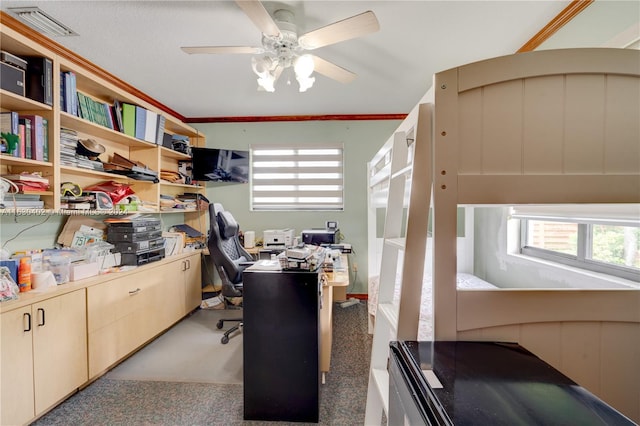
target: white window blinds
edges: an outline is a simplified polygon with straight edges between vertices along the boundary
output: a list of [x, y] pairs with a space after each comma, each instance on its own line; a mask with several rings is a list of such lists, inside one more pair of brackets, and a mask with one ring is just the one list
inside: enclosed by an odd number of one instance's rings
[[251, 208], [255, 211], [278, 210], [305, 210], [309, 211], [326, 210], [336, 211], [344, 209], [343, 196], [343, 145], [329, 144], [320, 146], [268, 145], [255, 145], [251, 147]]

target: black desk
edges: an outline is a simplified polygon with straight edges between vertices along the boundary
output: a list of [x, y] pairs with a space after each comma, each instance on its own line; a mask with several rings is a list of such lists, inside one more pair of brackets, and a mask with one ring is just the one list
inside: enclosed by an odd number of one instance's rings
[[320, 381], [319, 361], [320, 335], [319, 331], [320, 289], [319, 273], [315, 272], [271, 271], [257, 271], [245, 270], [243, 274], [243, 336], [244, 420], [318, 422]]
[[[635, 425], [629, 419], [537, 357], [518, 345], [487, 342], [410, 342], [392, 342], [390, 346], [390, 379], [389, 424], [468, 425], [578, 425], [582, 426], [595, 425], [607, 426], [620, 425]], [[432, 370], [443, 388], [428, 384], [422, 370]]]

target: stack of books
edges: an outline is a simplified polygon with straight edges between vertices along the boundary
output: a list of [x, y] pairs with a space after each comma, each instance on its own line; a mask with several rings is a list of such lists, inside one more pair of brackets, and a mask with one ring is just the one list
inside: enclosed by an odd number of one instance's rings
[[36, 194], [20, 193], [10, 194], [6, 195], [3, 203], [5, 207], [10, 208], [44, 208], [44, 201], [41, 200], [40, 195]]
[[38, 174], [25, 172], [20, 174], [4, 175], [3, 177], [13, 182], [19, 188], [19, 192], [25, 194], [34, 193], [38, 193], [46, 191], [49, 189], [49, 180], [46, 178]]
[[80, 155], [76, 155], [77, 161], [77, 167], [82, 168], [93, 170], [102, 171], [104, 171], [104, 167], [102, 162], [88, 159], [87, 157]]
[[60, 128], [60, 140], [61, 144], [60, 155], [60, 164], [64, 166], [70, 166], [77, 167], [78, 163], [76, 155], [76, 150], [78, 142], [78, 135], [76, 131], [70, 129], [64, 128]]
[[95, 209], [95, 198], [87, 195], [88, 196], [81, 196], [75, 197], [65, 196], [61, 197], [61, 209], [78, 210], [84, 210]]

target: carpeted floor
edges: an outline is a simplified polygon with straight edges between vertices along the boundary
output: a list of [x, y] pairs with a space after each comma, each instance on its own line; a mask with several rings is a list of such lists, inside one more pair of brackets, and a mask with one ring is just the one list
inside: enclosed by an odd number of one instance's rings
[[[173, 351], [176, 358], [180, 352], [187, 360], [189, 352], [203, 352], [218, 353], [227, 349], [232, 352], [241, 346], [241, 337], [232, 338], [228, 348], [210, 349], [209, 343], [222, 346], [214, 323], [207, 322], [210, 311], [206, 311], [204, 316], [199, 312], [182, 321], [169, 331], [110, 372], [64, 402], [33, 424], [36, 425], [233, 425], [290, 424], [282, 422], [259, 422], [243, 420], [243, 385], [228, 380], [224, 383], [211, 383], [213, 377], [224, 377], [225, 374], [209, 374], [206, 383], [199, 383], [196, 374], [190, 373], [183, 378], [175, 376], [177, 370], [166, 374], [156, 368], [140, 369], [145, 360], [159, 367], [165, 362], [169, 371], [172, 357], [162, 357], [162, 351]], [[334, 312], [332, 361], [331, 370], [326, 376], [326, 384], [321, 386], [320, 405], [320, 425], [363, 425], [368, 379], [368, 371], [372, 338], [367, 332], [367, 311], [365, 302], [347, 308], [335, 307]], [[183, 347], [177, 352], [174, 348], [168, 349], [167, 342], [175, 337], [173, 331], [195, 329], [206, 330], [205, 337], [206, 343], [184, 340], [180, 343]], [[202, 370], [222, 368], [209, 355], [200, 360], [194, 357], [192, 362], [197, 363]], [[289, 423], [296, 426], [302, 423]], [[192, 334], [188, 332], [176, 335]], [[235, 356], [241, 358], [241, 352]]]

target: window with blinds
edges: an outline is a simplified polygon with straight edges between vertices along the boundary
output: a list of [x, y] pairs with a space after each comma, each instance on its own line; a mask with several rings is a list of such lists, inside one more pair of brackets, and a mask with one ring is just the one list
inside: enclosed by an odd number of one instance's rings
[[343, 181], [344, 177], [343, 146], [337, 144], [320, 146], [268, 145], [256, 145], [251, 147], [251, 210], [256, 211], [272, 211], [276, 210], [301, 211], [340, 211], [344, 209]]

